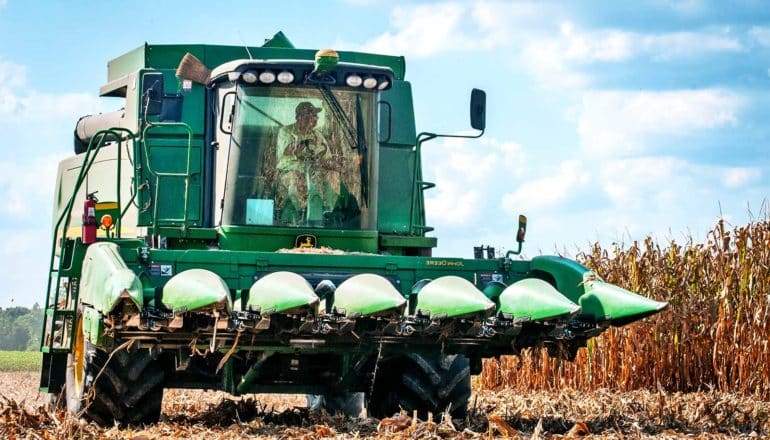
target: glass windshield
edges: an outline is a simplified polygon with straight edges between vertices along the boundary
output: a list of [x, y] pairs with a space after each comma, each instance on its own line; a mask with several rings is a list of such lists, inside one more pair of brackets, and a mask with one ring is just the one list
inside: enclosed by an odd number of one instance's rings
[[222, 222], [233, 225], [262, 225], [351, 229], [366, 229], [370, 227], [367, 191], [374, 131], [374, 94], [341, 89], [329, 89], [324, 93], [319, 87], [239, 87], [236, 94], [236, 109], [229, 149]]

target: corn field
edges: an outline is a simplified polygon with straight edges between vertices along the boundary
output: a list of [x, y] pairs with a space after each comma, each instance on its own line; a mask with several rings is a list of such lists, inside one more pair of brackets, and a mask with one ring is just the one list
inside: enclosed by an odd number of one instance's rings
[[660, 388], [670, 391], [694, 391], [708, 389], [756, 396], [764, 400], [770, 399], [770, 233], [770, 221], [764, 220], [729, 229], [722, 220], [708, 233], [705, 243], [695, 243], [690, 239], [682, 245], [672, 241], [662, 246], [651, 238], [623, 247], [616, 245], [609, 250], [596, 245], [578, 255], [577, 259], [608, 281], [651, 298], [669, 301], [669, 308], [660, 314], [622, 328], [612, 328], [588, 343], [573, 363], [552, 358], [542, 349], [527, 350], [520, 355], [485, 361], [480, 383], [486, 389], [551, 390], [566, 388], [589, 390], [607, 388], [623, 391]]

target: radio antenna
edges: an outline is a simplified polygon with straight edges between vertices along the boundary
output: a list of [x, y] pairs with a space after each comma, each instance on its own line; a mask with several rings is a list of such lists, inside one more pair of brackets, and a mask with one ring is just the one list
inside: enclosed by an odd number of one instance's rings
[[253, 57], [248, 47], [248, 46], [243, 38], [241, 33], [239, 29], [238, 34], [240, 39], [245, 49], [250, 60], [253, 60]]

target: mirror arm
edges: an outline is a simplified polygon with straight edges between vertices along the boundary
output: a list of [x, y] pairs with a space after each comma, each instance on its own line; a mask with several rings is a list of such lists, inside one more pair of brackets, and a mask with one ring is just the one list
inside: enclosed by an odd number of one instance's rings
[[422, 143], [439, 137], [444, 138], [462, 138], [473, 139], [480, 138], [485, 132], [485, 130], [481, 130], [478, 134], [474, 135], [457, 135], [443, 134], [439, 134], [428, 132], [422, 132], [417, 135], [417, 148], [419, 149]]
[[518, 242], [518, 247], [516, 251], [512, 250], [507, 251], [507, 252], [505, 256], [506, 259], [510, 259], [510, 256], [513, 255], [517, 255], [521, 254], [523, 245], [523, 242], [519, 241], [521, 242]]

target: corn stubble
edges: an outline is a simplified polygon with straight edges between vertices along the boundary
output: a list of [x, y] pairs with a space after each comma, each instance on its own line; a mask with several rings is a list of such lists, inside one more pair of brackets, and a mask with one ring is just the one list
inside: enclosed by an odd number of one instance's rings
[[672, 241], [662, 246], [649, 237], [642, 242], [634, 242], [627, 248], [616, 245], [609, 250], [593, 244], [589, 252], [578, 254], [578, 259], [608, 281], [654, 299], [669, 301], [669, 308], [660, 314], [622, 328], [612, 328], [580, 350], [574, 363], [549, 357], [543, 349], [527, 350], [520, 355], [485, 361], [481, 381], [482, 387], [488, 389], [513, 389], [522, 391], [570, 389], [587, 391], [606, 388], [622, 391], [663, 388], [668, 391], [695, 391], [711, 389], [727, 393], [739, 393], [766, 400], [770, 399], [770, 346], [770, 221], [765, 220], [730, 229], [721, 221], [708, 233], [705, 243], [695, 243], [690, 238], [682, 245]]

